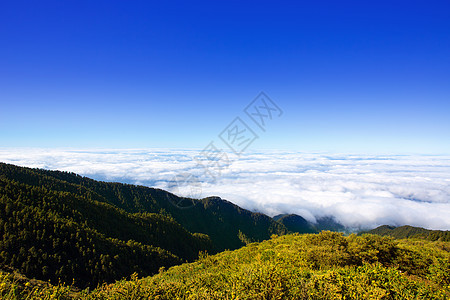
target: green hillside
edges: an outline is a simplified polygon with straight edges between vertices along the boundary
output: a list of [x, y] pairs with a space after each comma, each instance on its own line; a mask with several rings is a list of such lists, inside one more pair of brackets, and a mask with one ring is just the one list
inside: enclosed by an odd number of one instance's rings
[[[0, 284], [0, 295], [5, 299], [36, 299], [51, 295], [55, 298], [100, 299], [450, 299], [450, 243], [415, 240], [395, 240], [374, 235], [351, 236], [345, 237], [341, 233], [323, 232], [319, 234], [287, 235], [259, 243], [253, 243], [235, 251], [227, 251], [211, 256], [204, 256], [198, 261], [173, 267], [154, 276], [140, 279], [134, 276], [128, 280], [122, 280], [110, 285], [100, 287], [93, 291], [75, 292], [64, 286], [56, 286], [44, 287], [33, 284], [15, 283], [13, 275], [3, 275]], [[11, 297], [14, 293], [18, 298]]]
[[165, 191], [138, 186], [115, 183], [100, 182], [71, 173], [26, 168], [0, 163], [0, 232], [2, 236], [0, 243], [0, 266], [11, 267], [29, 277], [45, 280], [71, 282], [80, 287], [93, 286], [103, 282], [111, 282], [136, 272], [141, 276], [154, 275], [162, 266], [167, 267], [196, 259], [200, 251], [213, 253], [226, 249], [236, 249], [249, 242], [268, 239], [272, 233], [282, 234], [287, 231], [284, 226], [264, 215], [250, 212], [217, 197], [185, 201], [195, 201], [196, 205], [188, 209], [182, 209], [172, 204], [168, 197], [179, 202], [180, 198]]
[[168, 216], [146, 213], [130, 214], [107, 203], [95, 201], [88, 195], [73, 190], [68, 192], [50, 190], [51, 186], [41, 185], [34, 186], [7, 179], [3, 174], [0, 178], [0, 233], [2, 237], [0, 244], [0, 264], [12, 267], [28, 276], [45, 280], [70, 282], [74, 279], [77, 286], [96, 285], [103, 282], [110, 282], [135, 272], [149, 275], [155, 273], [162, 266], [168, 266], [195, 259], [200, 251], [208, 250], [211, 246], [209, 238], [204, 235], [190, 233]]
[[93, 200], [110, 204], [129, 213], [155, 213], [168, 215], [190, 232], [195, 232], [207, 234], [212, 239], [214, 252], [222, 251], [226, 249], [236, 249], [244, 245], [243, 236], [252, 241], [259, 241], [270, 238], [271, 234], [283, 234], [287, 232], [286, 227], [263, 214], [251, 212], [218, 197], [210, 197], [199, 200], [185, 199], [189, 205], [196, 204], [188, 209], [182, 209], [172, 203], [180, 203], [184, 199], [163, 190], [126, 184], [96, 181], [73, 173], [24, 168], [0, 163], [0, 175], [13, 180], [33, 186], [43, 186], [52, 191], [71, 192]]
[[409, 238], [417, 238], [435, 241], [439, 240], [442, 241], [450, 242], [450, 231], [430, 230], [418, 227], [408, 226], [409, 225], [397, 227], [384, 225], [368, 231], [368, 233], [376, 234], [384, 236], [391, 236], [398, 239]]

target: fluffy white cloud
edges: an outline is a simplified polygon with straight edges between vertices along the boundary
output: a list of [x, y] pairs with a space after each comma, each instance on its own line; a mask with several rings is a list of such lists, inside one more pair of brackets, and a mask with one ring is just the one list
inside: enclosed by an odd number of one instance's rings
[[[23, 166], [70, 171], [99, 180], [124, 182], [161, 188], [187, 195], [204, 196], [219, 196], [250, 210], [260, 211], [272, 216], [281, 213], [296, 213], [312, 221], [321, 216], [331, 215], [344, 225], [356, 228], [368, 228], [383, 224], [420, 226], [428, 228], [450, 230], [450, 156], [422, 156], [416, 155], [388, 156], [285, 152], [274, 151], [246, 153], [239, 158], [228, 154], [233, 163], [228, 167], [222, 168], [220, 176], [213, 180], [193, 158], [200, 153], [196, 150], [172, 150], [168, 149], [146, 150], [69, 150], [47, 149], [0, 149], [0, 161]], [[198, 182], [189, 186], [174, 186], [172, 179], [179, 174], [196, 174]]]

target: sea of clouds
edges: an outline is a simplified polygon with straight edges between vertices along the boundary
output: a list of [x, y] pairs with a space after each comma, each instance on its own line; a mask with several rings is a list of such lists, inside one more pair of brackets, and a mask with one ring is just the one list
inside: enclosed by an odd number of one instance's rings
[[[152, 149], [148, 150], [78, 150], [56, 149], [0, 149], [0, 161], [22, 166], [69, 171], [99, 180], [129, 183], [165, 189], [182, 195], [199, 197], [218, 196], [249, 210], [262, 212], [272, 216], [282, 213], [293, 213], [298, 214], [311, 221], [323, 216], [334, 216], [337, 221], [350, 228], [372, 228], [382, 224], [397, 225], [411, 225], [433, 229], [450, 230], [450, 156], [410, 155], [369, 155], [287, 152], [276, 151], [250, 152], [234, 158], [230, 152], [228, 164], [219, 168], [214, 180], [194, 158], [199, 156], [199, 150]], [[173, 185], [173, 178], [179, 178], [188, 174], [194, 174], [197, 182], [195, 192]]]

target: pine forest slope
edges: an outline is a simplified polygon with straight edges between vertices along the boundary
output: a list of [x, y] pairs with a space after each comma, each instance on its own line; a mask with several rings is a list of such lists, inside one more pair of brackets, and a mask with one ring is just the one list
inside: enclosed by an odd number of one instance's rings
[[26, 168], [0, 163], [0, 231], [3, 237], [0, 243], [0, 265], [16, 268], [26, 276], [45, 280], [70, 282], [74, 279], [77, 286], [95, 286], [100, 283], [113, 281], [136, 272], [141, 276], [153, 275], [162, 266], [167, 267], [197, 258], [199, 251], [213, 253], [226, 249], [236, 249], [249, 242], [267, 239], [273, 234], [283, 234], [287, 231], [285, 227], [265, 215], [250, 212], [217, 197], [194, 200], [196, 205], [187, 209], [181, 209], [168, 200], [168, 196], [179, 202], [183, 199], [162, 190], [117, 183], [100, 182], [71, 173]]

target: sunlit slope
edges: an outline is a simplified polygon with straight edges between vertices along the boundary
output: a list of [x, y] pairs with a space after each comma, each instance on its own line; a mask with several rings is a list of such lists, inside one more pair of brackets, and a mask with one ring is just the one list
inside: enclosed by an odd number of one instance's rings
[[449, 243], [412, 240], [402, 240], [398, 241], [374, 235], [352, 236], [346, 237], [339, 233], [323, 232], [319, 234], [295, 235], [282, 236], [260, 243], [254, 243], [240, 249], [205, 257], [197, 262], [173, 267], [157, 275], [140, 280], [122, 281], [94, 292], [88, 297], [92, 299], [108, 298], [117, 300], [121, 294], [134, 293], [145, 298], [156, 299], [448, 299], [450, 295], [450, 264]]

